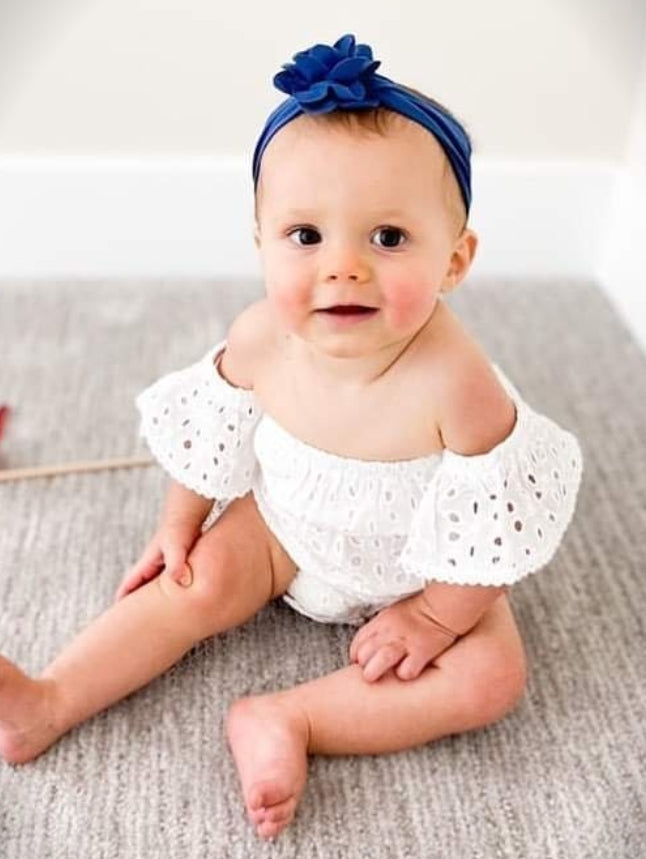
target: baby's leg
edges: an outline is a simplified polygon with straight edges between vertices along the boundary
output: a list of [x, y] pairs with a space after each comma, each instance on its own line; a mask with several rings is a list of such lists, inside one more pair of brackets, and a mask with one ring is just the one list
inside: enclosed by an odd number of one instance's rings
[[250, 494], [231, 503], [214, 526], [198, 540], [188, 559], [195, 578], [189, 588], [180, 587], [164, 574], [118, 601], [81, 631], [36, 680], [30, 679], [9, 661], [0, 657], [0, 752], [9, 762], [20, 763], [32, 759], [72, 727], [139, 688], [172, 666], [200, 640], [246, 621], [273, 598], [285, 591], [297, 569], [266, 527]]
[[291, 821], [303, 787], [298, 779], [290, 786], [290, 774], [301, 772], [295, 764], [308, 752], [332, 755], [387, 753], [408, 748], [451, 734], [482, 727], [501, 718], [515, 706], [525, 689], [525, 662], [523, 646], [506, 596], [502, 595], [486, 613], [477, 625], [414, 680], [400, 681], [392, 671], [374, 684], [364, 681], [360, 667], [353, 664], [331, 674], [283, 692], [245, 699], [236, 703], [230, 711], [228, 725], [229, 737], [237, 764], [248, 809], [262, 836], [269, 837], [276, 834]]

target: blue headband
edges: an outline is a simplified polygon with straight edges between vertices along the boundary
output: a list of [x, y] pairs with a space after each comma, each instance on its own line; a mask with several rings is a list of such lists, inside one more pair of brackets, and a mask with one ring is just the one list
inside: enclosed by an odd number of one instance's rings
[[293, 56], [294, 64], [285, 64], [273, 80], [275, 86], [289, 95], [270, 115], [257, 142], [253, 157], [253, 171], [254, 187], [258, 182], [261, 160], [268, 143], [283, 126], [302, 114], [322, 114], [337, 110], [356, 110], [383, 107], [403, 115], [426, 128], [438, 141], [445, 153], [456, 177], [467, 213], [470, 209], [471, 195], [470, 141], [462, 125], [437, 104], [411, 91], [391, 80], [375, 73], [381, 62], [374, 60], [370, 46], [363, 44], [355, 45], [355, 36], [348, 34], [339, 39], [333, 46], [318, 44]]

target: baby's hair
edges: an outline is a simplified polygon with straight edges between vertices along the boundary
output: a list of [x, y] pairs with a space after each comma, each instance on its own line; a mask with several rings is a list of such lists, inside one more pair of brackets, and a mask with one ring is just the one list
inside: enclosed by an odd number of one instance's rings
[[[303, 115], [300, 119], [316, 125], [337, 128], [354, 134], [359, 133], [375, 134], [383, 136], [399, 124], [413, 121], [388, 108], [380, 107], [357, 110], [335, 110], [327, 113]], [[467, 225], [467, 212], [457, 180], [448, 159], [442, 149], [443, 164], [442, 186], [445, 198], [445, 203], [450, 214], [455, 231], [458, 236]], [[436, 100], [413, 88], [405, 86], [406, 90], [429, 103], [455, 120], [449, 110]], [[261, 190], [259, 182], [257, 191]]]

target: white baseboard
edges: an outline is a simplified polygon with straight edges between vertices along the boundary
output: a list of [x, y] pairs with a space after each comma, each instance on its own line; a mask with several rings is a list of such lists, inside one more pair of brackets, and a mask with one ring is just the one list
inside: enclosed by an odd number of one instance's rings
[[102, 278], [208, 276], [247, 276], [256, 272], [252, 235], [251, 183], [247, 176], [245, 161], [236, 158], [27, 157], [0, 157], [0, 278]]
[[[253, 223], [252, 186], [247, 157], [72, 157], [0, 156], [0, 278], [17, 279], [103, 278], [260, 277], [260, 271], [252, 239]], [[600, 161], [502, 161], [475, 157], [473, 165], [474, 204], [470, 223], [481, 238], [473, 271], [475, 276], [548, 278], [553, 277], [597, 279], [646, 351], [646, 312], [641, 273], [646, 270], [645, 249], [640, 227], [646, 190], [615, 163]]]
[[598, 273], [598, 280], [626, 325], [646, 353], [646, 245], [644, 208], [646, 203], [646, 171], [635, 166], [628, 167], [618, 178], [611, 208], [609, 224]]
[[[257, 276], [259, 272], [252, 239], [252, 192], [247, 159], [196, 157], [177, 158], [29, 157], [0, 156], [0, 278], [98, 277]], [[474, 207], [471, 221], [481, 240], [473, 273], [482, 275], [546, 277], [550, 276], [595, 277], [617, 168], [607, 162], [504, 162], [474, 159]]]
[[627, 138], [623, 168], [615, 184], [608, 228], [599, 266], [599, 280], [624, 321], [646, 353], [646, 243], [645, 239], [646, 179], [646, 50], [644, 50]]
[[474, 204], [471, 222], [481, 238], [473, 272], [489, 276], [542, 278], [549, 277], [595, 278], [607, 228], [609, 207], [618, 173], [617, 166], [607, 161], [497, 161], [484, 159], [474, 164]]

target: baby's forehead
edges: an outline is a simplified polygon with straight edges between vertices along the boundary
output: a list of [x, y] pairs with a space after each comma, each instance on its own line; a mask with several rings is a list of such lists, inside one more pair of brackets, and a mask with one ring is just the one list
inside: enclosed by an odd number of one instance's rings
[[275, 161], [283, 157], [293, 160], [295, 154], [322, 149], [342, 149], [358, 156], [369, 154], [373, 156], [380, 154], [396, 158], [400, 153], [404, 157], [411, 152], [415, 152], [421, 158], [430, 163], [441, 165], [446, 161], [446, 157], [438, 141], [430, 132], [406, 117], [390, 111], [384, 114], [389, 119], [373, 124], [367, 124], [357, 114], [349, 113], [343, 116], [336, 114], [319, 116], [301, 115], [284, 126], [276, 134], [268, 146], [263, 158], [263, 167], [268, 157]]
[[260, 186], [284, 193], [291, 188], [318, 186], [344, 181], [355, 186], [368, 185], [372, 189], [375, 184], [386, 190], [397, 184], [402, 189], [415, 190], [419, 183], [428, 190], [439, 188], [449, 165], [441, 146], [427, 130], [402, 116], [393, 113], [394, 119], [378, 130], [349, 121], [340, 122], [320, 117], [301, 116], [284, 126], [270, 142], [264, 154], [260, 172]]
[[466, 215], [457, 182], [441, 145], [426, 128], [394, 112], [389, 112], [388, 121], [377, 128], [366, 126], [352, 117], [334, 117], [300, 116], [280, 129], [268, 145], [263, 156], [255, 197], [256, 215], [270, 208], [276, 215], [287, 207], [316, 204], [336, 206], [340, 199], [354, 197], [353, 207], [358, 208], [363, 198], [375, 208], [412, 208], [429, 212], [437, 206], [448, 213], [458, 231], [464, 226]]

